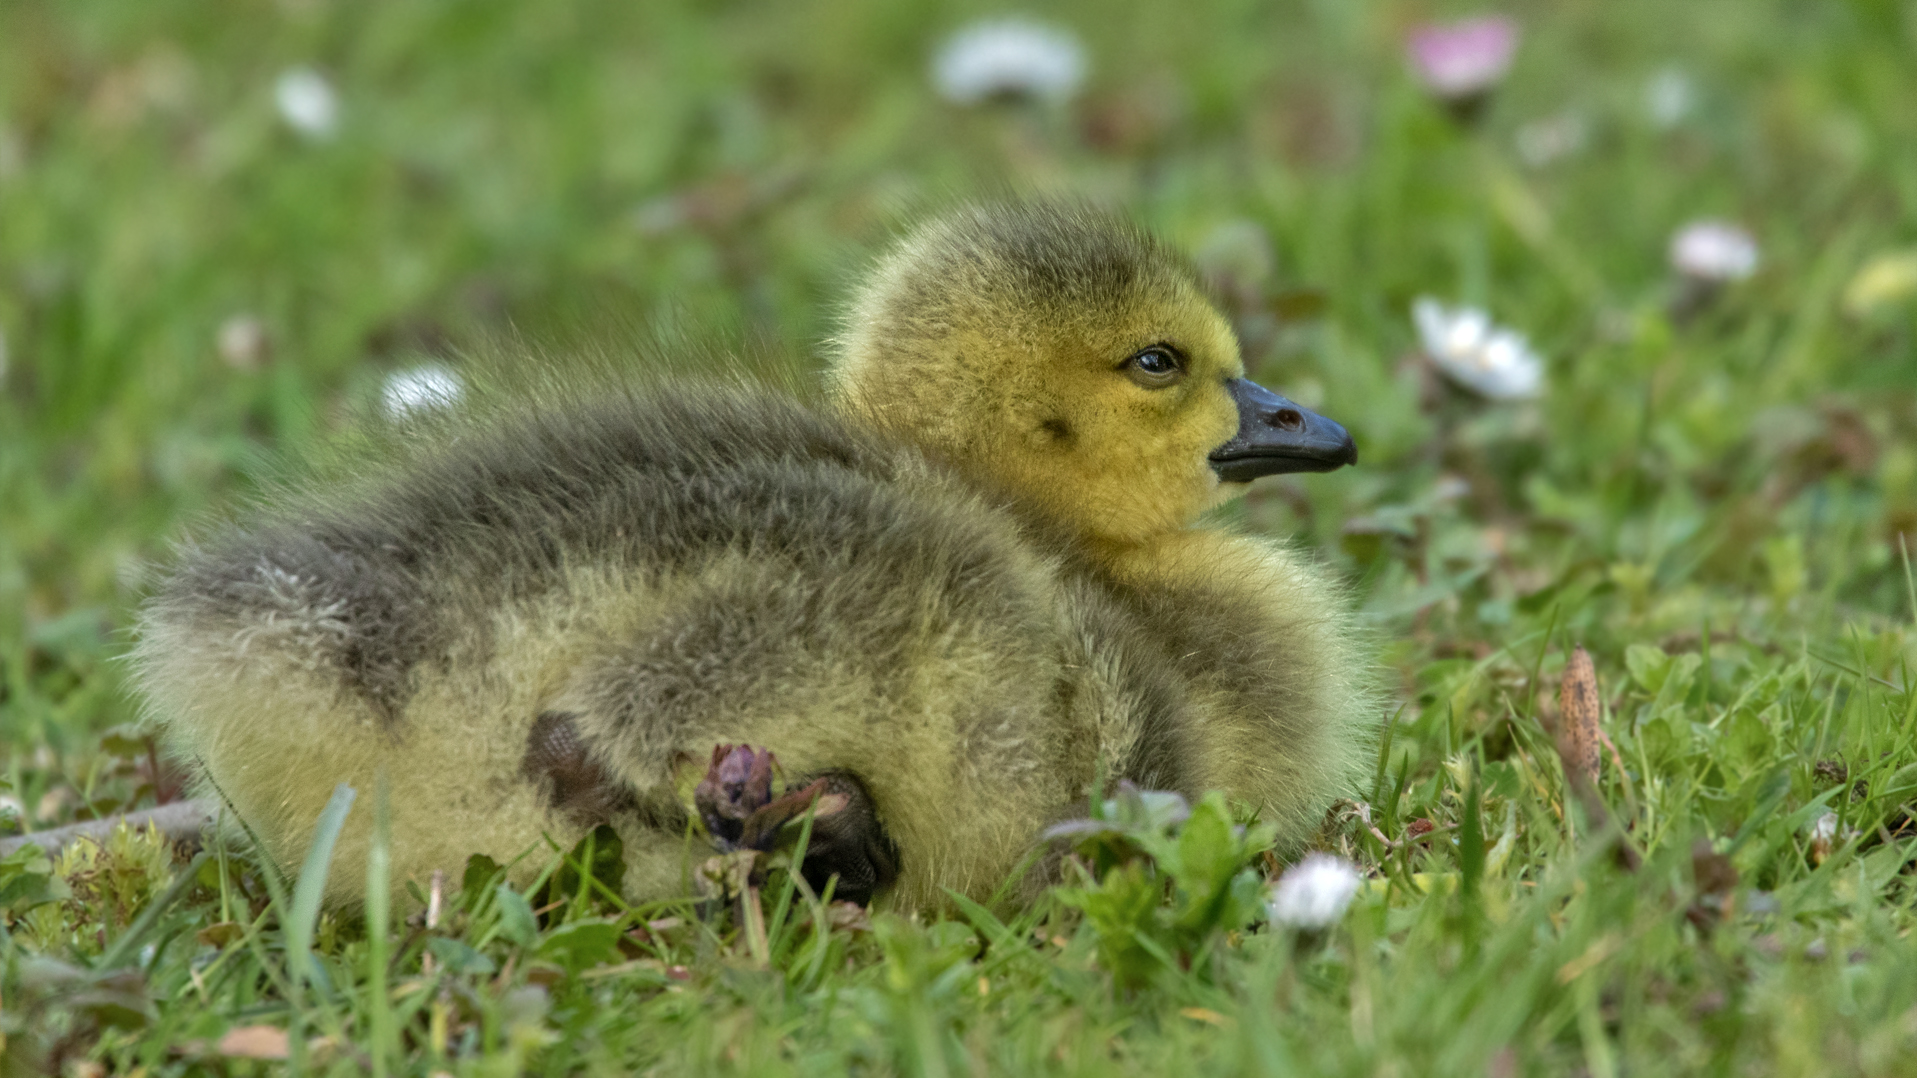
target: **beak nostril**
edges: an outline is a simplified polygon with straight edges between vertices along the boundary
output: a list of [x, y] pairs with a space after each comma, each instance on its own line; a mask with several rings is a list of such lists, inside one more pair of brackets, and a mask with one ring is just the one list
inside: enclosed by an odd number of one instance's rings
[[1231, 379], [1226, 384], [1238, 411], [1239, 433], [1209, 456], [1216, 474], [1227, 483], [1248, 482], [1260, 476], [1306, 472], [1328, 472], [1356, 462], [1357, 450], [1347, 430], [1341, 425], [1245, 379]]

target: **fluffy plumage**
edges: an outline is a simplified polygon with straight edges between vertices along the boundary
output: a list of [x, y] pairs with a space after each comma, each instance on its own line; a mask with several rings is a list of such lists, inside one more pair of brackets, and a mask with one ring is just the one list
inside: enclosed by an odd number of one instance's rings
[[[390, 785], [395, 879], [454, 869], [475, 851], [506, 860], [550, 837], [565, 845], [602, 818], [622, 832], [634, 899], [678, 893], [687, 855], [675, 767], [730, 741], [770, 747], [791, 773], [856, 775], [900, 861], [891, 901], [911, 909], [938, 904], [945, 887], [982, 898], [999, 886], [1045, 825], [1082, 808], [1097, 775], [1192, 793], [1222, 787], [1300, 840], [1363, 766], [1363, 678], [1338, 589], [1305, 560], [1267, 541], [1192, 526], [1195, 516], [1227, 494], [1205, 459], [1239, 424], [1224, 380], [1243, 375], [1234, 338], [1179, 261], [1144, 235], [1078, 209], [1018, 207], [966, 211], [920, 230], [883, 261], [854, 304], [833, 373], [837, 407], [825, 412], [760, 389], [600, 385], [470, 422], [356, 484], [312, 490], [189, 551], [143, 615], [136, 656], [141, 684], [179, 752], [199, 761], [281, 865], [297, 865], [333, 784]], [[360, 896], [371, 813], [353, 814], [328, 884], [335, 901]], [[1177, 385], [1146, 390], [1123, 370], [1127, 357], [1152, 344], [1175, 348], [1185, 367]]]

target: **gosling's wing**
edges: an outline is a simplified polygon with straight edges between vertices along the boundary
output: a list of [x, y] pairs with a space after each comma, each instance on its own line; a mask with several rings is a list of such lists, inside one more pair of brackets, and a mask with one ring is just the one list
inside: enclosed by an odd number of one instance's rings
[[250, 526], [226, 528], [188, 549], [142, 613], [134, 658], [137, 681], [176, 750], [199, 761], [277, 854], [297, 858], [314, 817], [335, 782], [369, 783], [384, 770], [401, 796], [418, 800], [425, 825], [467, 829], [466, 844], [520, 794], [519, 765], [550, 667], [568, 662], [625, 581], [639, 581], [758, 534], [784, 510], [767, 479], [781, 472], [884, 470], [887, 458], [832, 423], [786, 400], [750, 393], [661, 389], [514, 412], [443, 433], [445, 439], [388, 462], [354, 483], [291, 491]]
[[1326, 568], [1282, 545], [1249, 537], [1208, 531], [1188, 533], [1123, 568], [1116, 594], [1156, 639], [1156, 654], [1197, 705], [1183, 738], [1201, 786], [1221, 789], [1253, 805], [1292, 842], [1307, 838], [1332, 800], [1352, 794], [1372, 761], [1377, 712], [1365, 649], [1343, 589]]

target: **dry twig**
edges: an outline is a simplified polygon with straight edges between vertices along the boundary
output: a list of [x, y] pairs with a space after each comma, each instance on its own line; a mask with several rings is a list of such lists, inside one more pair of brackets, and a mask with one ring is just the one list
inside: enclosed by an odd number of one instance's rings
[[157, 827], [165, 838], [189, 848], [200, 846], [203, 831], [215, 821], [216, 807], [211, 800], [186, 800], [128, 813], [120, 814], [0, 840], [0, 857], [9, 855], [29, 844], [38, 844], [51, 856], [82, 837], [102, 843], [122, 823], [134, 828], [144, 828], [150, 824]]

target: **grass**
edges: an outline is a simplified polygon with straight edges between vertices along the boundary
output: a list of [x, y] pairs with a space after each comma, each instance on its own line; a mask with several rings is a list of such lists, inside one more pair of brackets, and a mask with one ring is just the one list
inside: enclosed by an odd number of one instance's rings
[[[862, 920], [771, 884], [764, 941], [686, 906], [626, 910], [574, 869], [563, 904], [545, 912], [477, 872], [448, 882], [434, 927], [407, 908], [315, 917], [313, 876], [281, 882], [226, 849], [186, 866], [134, 835], [48, 862], [0, 863], [6, 1068], [192, 1074], [290, 1067], [381, 1074], [643, 1071], [744, 1073], [1909, 1074], [1917, 1069], [1917, 826], [1914, 546], [1917, 533], [1917, 310], [1908, 294], [1865, 309], [1851, 289], [1872, 260], [1917, 246], [1917, 13], [1909, 2], [1526, 3], [1518, 66], [1476, 129], [1451, 123], [1404, 73], [1401, 32], [1450, 5], [1401, 3], [1045, 5], [1086, 40], [1092, 78], [1072, 107], [957, 109], [934, 98], [924, 73], [931, 43], [974, 13], [960, 5], [707, 3], [71, 4], [18, 0], [0, 33], [0, 286], [0, 729], [16, 825], [37, 828], [151, 802], [178, 779], [147, 747], [114, 657], [149, 570], [193, 521], [242, 503], [277, 467], [344, 429], [387, 372], [511, 339], [531, 353], [662, 339], [726, 342], [810, 370], [844, 282], [899, 225], [955, 197], [1012, 186], [1102, 197], [1237, 276], [1253, 374], [1354, 429], [1361, 468], [1265, 484], [1237, 513], [1243, 525], [1315, 546], [1355, 583], [1398, 713], [1374, 783], [1320, 835], [1372, 876], [1341, 925], [1317, 935], [1238, 926], [1137, 985], [1114, 984], [1094, 925], [1056, 895], [1017, 914]], [[1547, 392], [1535, 403], [1490, 406], [1435, 387], [1414, 360], [1409, 303], [1421, 294], [1485, 305], [1548, 357]], [[1608, 739], [1598, 790], [1643, 864], [1627, 872], [1571, 798], [1548, 729], [1571, 644], [1596, 657]], [[1664, 251], [1675, 226], [1702, 215], [1747, 222], [1764, 251], [1760, 272], [1682, 318]], [[274, 114], [273, 80], [294, 64], [323, 70], [342, 95], [337, 137], [302, 139]], [[1683, 117], [1654, 121], [1644, 88], [1660, 72], [1681, 72], [1694, 93]], [[1517, 151], [1559, 117], [1583, 130], [1582, 148], [1540, 164]], [[218, 330], [239, 315], [264, 327], [264, 354], [221, 359]]]

